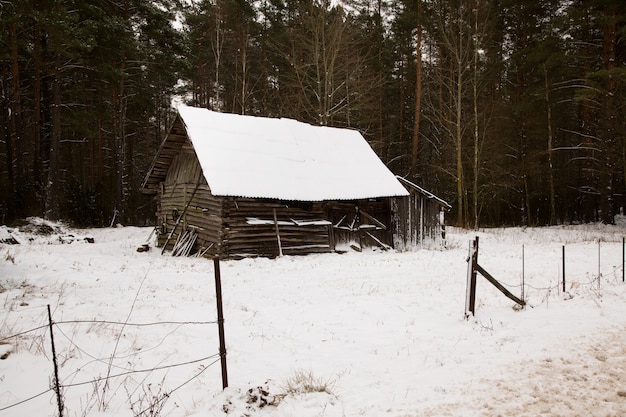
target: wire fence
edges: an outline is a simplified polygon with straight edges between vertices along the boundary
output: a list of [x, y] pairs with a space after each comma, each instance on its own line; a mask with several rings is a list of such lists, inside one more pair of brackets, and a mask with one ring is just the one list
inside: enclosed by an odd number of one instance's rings
[[[581, 259], [568, 253], [566, 245], [560, 246], [557, 257], [558, 263], [558, 273], [553, 285], [538, 287], [528, 283], [524, 274], [522, 272], [521, 283], [516, 285], [509, 285], [513, 288], [525, 287], [537, 290], [547, 290], [559, 292], [567, 292], [568, 288], [600, 288], [603, 282], [625, 282], [626, 240], [623, 239], [621, 243], [597, 241], [595, 249], [592, 245], [587, 245], [586, 252], [587, 256]], [[522, 251], [523, 272], [525, 266], [524, 245]], [[584, 276], [585, 281], [581, 280]]]
[[[497, 282], [493, 285], [505, 287], [501, 292], [518, 291], [523, 305], [530, 300], [529, 288], [539, 294], [539, 302], [544, 303], [552, 294], [573, 296], [573, 292], [592, 291], [597, 294], [603, 285], [621, 283], [626, 282], [626, 238], [622, 238], [622, 242], [607, 242], [600, 240], [592, 243], [586, 242], [580, 243], [584, 248], [576, 248], [573, 255], [568, 251], [574, 244], [556, 246], [552, 245], [530, 245], [530, 248], [542, 253], [527, 255], [527, 245], [522, 244], [519, 270], [520, 282], [514, 283], [509, 279], [501, 277], [510, 277], [511, 271], [517, 269], [513, 264], [507, 263], [503, 272], [501, 261], [499, 271], [497, 264], [492, 270], [490, 266], [485, 268], [490, 270], [491, 274], [487, 273], [477, 262], [478, 254], [478, 237], [470, 243], [470, 253], [467, 259], [468, 263], [468, 275], [466, 307], [466, 317], [473, 315], [473, 311], [469, 311], [476, 290], [475, 277], [476, 273], [489, 275], [486, 280], [493, 280], [496, 276]], [[548, 257], [554, 260], [556, 271], [539, 270], [535, 268], [528, 272], [529, 266], [534, 266], [533, 257], [543, 258]], [[484, 247], [480, 252], [485, 252]], [[547, 281], [548, 285], [543, 284]]]
[[[47, 316], [40, 321], [48, 321], [46, 325], [39, 326], [0, 338], [0, 344], [6, 344], [10, 341], [16, 341], [16, 346], [27, 337], [38, 340], [41, 349], [45, 352], [44, 343], [49, 341], [52, 353], [51, 358], [54, 370], [54, 380], [50, 383], [48, 388], [7, 405], [0, 406], [0, 413], [11, 410], [54, 391], [59, 417], [63, 417], [65, 409], [64, 396], [67, 390], [83, 386], [93, 386], [93, 395], [103, 409], [107, 408], [106, 395], [111, 388], [111, 381], [136, 375], [143, 375], [185, 366], [201, 364], [200, 370], [173, 388], [165, 392], [161, 386], [157, 392], [151, 392], [150, 383], [144, 389], [144, 395], [133, 401], [132, 394], [127, 392], [131, 410], [135, 416], [155, 416], [159, 415], [164, 403], [172, 394], [196, 379], [215, 364], [221, 361], [222, 387], [227, 388], [226, 354], [222, 306], [221, 283], [219, 259], [214, 258], [214, 266], [217, 314], [217, 320], [209, 321], [171, 321], [131, 322], [130, 318], [144, 281], [140, 284], [125, 321], [99, 320], [68, 320], [54, 321], [50, 305], [47, 305]], [[217, 324], [219, 340], [219, 349], [218, 353], [183, 360], [139, 369], [132, 366], [133, 361], [145, 352], [161, 346], [168, 336], [183, 326], [208, 326]], [[75, 334], [69, 335], [63, 327], [78, 325], [113, 327], [116, 334], [114, 346], [107, 356], [91, 354], [76, 338]], [[138, 352], [121, 355], [120, 350], [120, 341], [127, 328], [145, 328], [154, 326], [175, 326], [175, 330], [168, 331], [157, 344], [148, 350], [141, 348]], [[71, 375], [64, 375], [58, 360], [61, 356], [57, 353], [55, 340], [61, 338], [65, 346], [64, 354], [70, 356], [69, 352], [76, 351], [89, 358], [89, 362], [81, 364]], [[94, 363], [105, 366], [106, 376], [92, 377], [76, 382], [72, 381], [85, 368]], [[131, 366], [119, 366], [118, 361], [123, 361]], [[87, 410], [83, 410], [83, 415], [87, 415]]]
[[[162, 363], [155, 366], [140, 368], [119, 365], [118, 362], [130, 363], [133, 357], [146, 352], [124, 355], [119, 352], [117, 342], [108, 355], [94, 355], [66, 329], [72, 326], [99, 326], [109, 328], [120, 336], [125, 328], [174, 327], [223, 325], [223, 318], [218, 313], [218, 320], [206, 321], [161, 321], [139, 322], [107, 320], [54, 320], [51, 314], [46, 318], [42, 310], [41, 322], [48, 321], [47, 323], [0, 338], [0, 345], [16, 340], [16, 345], [28, 339], [34, 344], [52, 344], [55, 336], [65, 344], [65, 352], [73, 349], [89, 359], [79, 369], [86, 367], [89, 363], [96, 362], [104, 365], [107, 374], [75, 381], [79, 374], [77, 370], [68, 375], [66, 369], [59, 365], [58, 381], [50, 383], [48, 388], [38, 391], [0, 407], [0, 413], [17, 408], [50, 393], [57, 398], [59, 406], [58, 414], [62, 417], [64, 410], [63, 396], [69, 395], [78, 387], [89, 386], [102, 391], [109, 389], [111, 382], [134, 375], [144, 375], [170, 369], [200, 364], [200, 368], [170, 390], [153, 396], [150, 401], [140, 402], [141, 407], [133, 409], [134, 415], [144, 415], [153, 407], [161, 405], [173, 394], [198, 378], [214, 365], [223, 360], [226, 353], [221, 336], [219, 352], [197, 357], [189, 357], [169, 363]], [[534, 271], [529, 274], [526, 269], [532, 262], [532, 256], [525, 255], [525, 246], [521, 245], [521, 279], [519, 283], [501, 281], [498, 272], [494, 274], [502, 284], [508, 288], [522, 291], [522, 301], [527, 289], [549, 294], [565, 290], [566, 284], [571, 288], [599, 288], [601, 282], [618, 281], [624, 282], [624, 269], [626, 249], [626, 244], [623, 239], [621, 244], [597, 242], [597, 248], [589, 246], [594, 255], [586, 259], [569, 259], [565, 245], [557, 249], [552, 249], [552, 255], [559, 266], [557, 279], [549, 280], [550, 285], [537, 285], [527, 278], [541, 274], [541, 281], [545, 282], [546, 271]], [[218, 289], [219, 267], [216, 260], [216, 294], [221, 303], [221, 293]], [[54, 352], [50, 360], [54, 362], [61, 356]], [[578, 267], [583, 263], [587, 268]], [[157, 415], [152, 412], [147, 415]]]
[[[202, 364], [199, 371], [162, 395], [154, 397], [145, 407], [154, 407], [165, 401], [172, 394], [199, 377], [208, 369], [220, 361], [221, 357], [220, 352], [206, 356], [140, 369], [119, 366], [114, 363], [120, 360], [130, 362], [132, 358], [127, 355], [116, 355], [115, 349], [109, 356], [99, 357], [89, 353], [90, 349], [83, 346], [73, 336], [68, 334], [64, 327], [80, 325], [94, 325], [116, 327], [120, 333], [125, 328], [135, 327], [137, 328], [157, 326], [165, 327], [178, 326], [201, 326], [216, 325], [219, 321], [164, 321], [140, 323], [104, 320], [70, 320], [54, 321], [50, 315], [49, 323], [0, 338], [0, 344], [7, 344], [13, 341], [17, 344], [26, 338], [39, 339], [39, 343], [49, 342], [53, 347], [51, 360], [55, 363], [55, 372], [57, 369], [56, 362], [59, 356], [54, 350], [54, 339], [61, 340], [65, 347], [65, 351], [76, 350], [88, 358], [90, 362], [99, 362], [107, 366], [107, 376], [92, 377], [78, 382], [63, 382], [75, 378], [75, 373], [63, 376], [61, 368], [56, 382], [52, 382], [50, 387], [4, 406], [0, 407], [0, 413], [13, 409], [48, 394], [54, 394], [57, 398], [59, 416], [64, 414], [63, 396], [68, 394], [69, 389], [87, 385], [95, 388], [102, 384], [109, 384], [114, 380], [140, 374], [150, 374], [158, 371], [198, 364]], [[134, 410], [135, 415], [145, 415], [147, 409]], [[145, 352], [138, 352], [130, 356], [137, 356]], [[87, 363], [77, 369], [85, 368]]]

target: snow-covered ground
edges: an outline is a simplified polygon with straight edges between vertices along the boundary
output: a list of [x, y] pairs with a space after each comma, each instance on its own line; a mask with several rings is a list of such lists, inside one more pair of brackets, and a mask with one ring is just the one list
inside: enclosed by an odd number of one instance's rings
[[[65, 416], [364, 416], [368, 417], [465, 416], [626, 416], [626, 285], [622, 283], [622, 242], [626, 226], [583, 225], [542, 228], [510, 228], [471, 232], [449, 228], [447, 249], [398, 253], [377, 251], [221, 262], [229, 388], [222, 391], [213, 264], [209, 259], [163, 257], [157, 248], [141, 253], [135, 250], [150, 237], [150, 228], [123, 227], [104, 229], [76, 230], [41, 223], [27, 229], [0, 227], [0, 242], [13, 235], [20, 245], [0, 244], [0, 386], [0, 416], [58, 416], [56, 395], [50, 388], [54, 379], [47, 305], [51, 308]], [[517, 312], [512, 302], [479, 276], [475, 317], [464, 320], [468, 246], [473, 236], [480, 236], [479, 264], [519, 296], [523, 277], [527, 308]], [[562, 255], [565, 244], [566, 292], [561, 291]]]

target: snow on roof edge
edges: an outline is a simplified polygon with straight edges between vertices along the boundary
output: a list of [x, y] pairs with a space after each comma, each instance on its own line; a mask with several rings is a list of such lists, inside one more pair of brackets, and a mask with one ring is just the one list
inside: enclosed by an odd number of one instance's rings
[[424, 194], [427, 198], [436, 200], [438, 202], [449, 209], [453, 207], [447, 202], [441, 198], [432, 193], [417, 185], [411, 181], [398, 175], [396, 177], [400, 180], [407, 183], [408, 185]]

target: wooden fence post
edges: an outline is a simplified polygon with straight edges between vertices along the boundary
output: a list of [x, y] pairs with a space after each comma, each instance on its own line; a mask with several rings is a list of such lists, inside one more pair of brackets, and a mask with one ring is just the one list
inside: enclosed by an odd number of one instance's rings
[[563, 245], [562, 248], [562, 276], [563, 274], [562, 287], [563, 293], [565, 293], [566, 289], [565, 267], [565, 245]]
[[215, 280], [218, 324], [219, 340], [220, 345], [219, 350], [221, 365], [223, 389], [228, 388], [228, 383], [225, 342], [224, 325], [223, 308], [221, 288], [221, 278], [219, 262], [219, 258], [215, 257], [214, 260], [214, 268]]
[[525, 247], [523, 243], [522, 245], [522, 269], [521, 296], [521, 300], [524, 301], [525, 293]]
[[477, 267], [478, 247], [478, 236], [474, 241], [470, 241], [469, 248], [468, 264], [467, 283], [465, 318], [469, 318], [470, 314], [473, 316], [475, 315], [475, 304], [476, 282]]

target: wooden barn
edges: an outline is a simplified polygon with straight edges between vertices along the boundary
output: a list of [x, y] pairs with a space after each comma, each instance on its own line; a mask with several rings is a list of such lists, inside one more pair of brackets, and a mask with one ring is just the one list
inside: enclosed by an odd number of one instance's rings
[[346, 243], [357, 249], [369, 246], [410, 248], [415, 241], [426, 237], [426, 226], [416, 231], [403, 230], [418, 227], [419, 214], [411, 211], [415, 206], [426, 214], [424, 203], [414, 196], [421, 193], [393, 175], [376, 155], [360, 133], [354, 130], [315, 126], [288, 119], [266, 118], [213, 112], [207, 109], [181, 106], [174, 124], [162, 144], [143, 183], [144, 192], [157, 194], [158, 245], [176, 255], [196, 254], [226, 258], [285, 255], [330, 252]]

